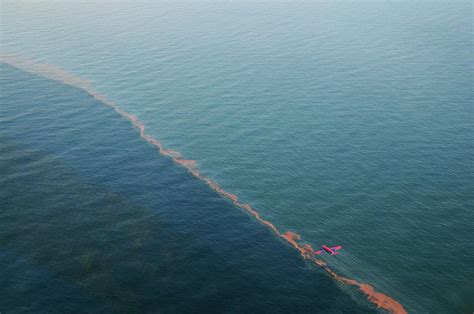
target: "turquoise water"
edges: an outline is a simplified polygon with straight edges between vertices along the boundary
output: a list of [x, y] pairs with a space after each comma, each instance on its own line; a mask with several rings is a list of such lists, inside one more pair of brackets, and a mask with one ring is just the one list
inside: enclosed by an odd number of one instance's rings
[[159, 155], [156, 149], [141, 139], [135, 129], [115, 112], [81, 90], [2, 65], [1, 150], [0, 168], [2, 175], [0, 182], [2, 202], [0, 240], [0, 259], [2, 283], [0, 290], [0, 308], [6, 312], [194, 312], [286, 312], [327, 311], [337, 313], [353, 311], [362, 313], [372, 308], [361, 300], [352, 300], [349, 293], [342, 293], [335, 283], [320, 270], [305, 264], [290, 247], [283, 245], [262, 226], [257, 224], [169, 159]]
[[[146, 125], [148, 133], [161, 140], [166, 147], [179, 151], [187, 158], [195, 160], [200, 171], [249, 204], [280, 229], [294, 231], [314, 247], [324, 244], [344, 245], [343, 254], [325, 259], [338, 273], [371, 284], [413, 312], [456, 313], [473, 312], [474, 257], [473, 220], [474, 161], [472, 43], [472, 3], [444, 3], [440, 2], [392, 3], [322, 2], [306, 3], [208, 2], [203, 3], [154, 4], [150, 3], [88, 4], [3, 3], [2, 8], [2, 51], [58, 66], [91, 82], [95, 88]], [[62, 158], [62, 150], [74, 150], [74, 142], [65, 142], [52, 153]], [[341, 286], [339, 291], [327, 295], [343, 297], [348, 293], [360, 304], [359, 297]], [[95, 135], [77, 130], [77, 141], [84, 144]], [[78, 150], [74, 155], [83, 165], [96, 163]], [[109, 159], [117, 158], [124, 152], [110, 146]], [[63, 118], [76, 124], [74, 110]], [[123, 121], [124, 126], [110, 127], [110, 135], [129, 125]], [[52, 131], [46, 129], [38, 135], [38, 142]], [[197, 203], [204, 193], [204, 189], [191, 198]], [[120, 194], [137, 188], [124, 184]], [[259, 238], [251, 237], [250, 243], [258, 246]], [[134, 207], [139, 201], [125, 197]], [[236, 216], [246, 216], [235, 208]]]

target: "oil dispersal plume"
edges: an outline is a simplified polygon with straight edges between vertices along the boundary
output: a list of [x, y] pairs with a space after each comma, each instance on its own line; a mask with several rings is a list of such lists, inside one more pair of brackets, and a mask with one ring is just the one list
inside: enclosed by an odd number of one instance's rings
[[244, 210], [260, 223], [265, 226], [281, 239], [283, 239], [298, 251], [303, 258], [322, 268], [336, 281], [349, 286], [357, 287], [360, 292], [366, 295], [368, 301], [380, 308], [388, 311], [392, 313], [402, 314], [407, 312], [402, 305], [391, 297], [383, 293], [376, 291], [374, 287], [368, 284], [363, 283], [338, 275], [335, 271], [331, 269], [327, 263], [317, 257], [314, 250], [311, 245], [303, 242], [300, 235], [290, 231], [282, 232], [272, 223], [261, 216], [258, 211], [248, 204], [239, 201], [237, 195], [227, 192], [211, 179], [204, 176], [198, 170], [196, 160], [184, 159], [179, 152], [169, 149], [165, 149], [160, 141], [146, 133], [145, 125], [135, 116], [123, 110], [113, 102], [106, 97], [95, 90], [89, 81], [73, 75], [62, 69], [49, 64], [37, 62], [17, 55], [7, 54], [0, 54], [0, 61], [22, 70], [61, 82], [68, 85], [74, 86], [83, 90], [103, 104], [109, 106], [124, 118], [130, 121], [133, 126], [138, 129], [141, 137], [146, 141], [157, 148], [161, 154], [170, 158], [177, 164], [188, 170], [192, 175], [205, 183], [222, 197], [229, 200], [236, 206]]

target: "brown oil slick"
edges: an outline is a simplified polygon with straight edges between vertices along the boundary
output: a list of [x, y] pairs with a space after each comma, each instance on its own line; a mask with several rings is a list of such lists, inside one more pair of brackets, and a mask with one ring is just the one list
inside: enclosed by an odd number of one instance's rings
[[239, 202], [237, 196], [226, 191], [215, 182], [208, 178], [200, 174], [197, 168], [197, 164], [195, 160], [184, 159], [179, 152], [169, 149], [165, 149], [160, 141], [145, 132], [145, 125], [135, 116], [123, 110], [103, 95], [94, 90], [91, 83], [88, 81], [70, 74], [62, 69], [45, 63], [41, 63], [16, 55], [10, 55], [4, 54], [0, 56], [0, 61], [22, 70], [46, 77], [73, 86], [80, 88], [96, 99], [114, 110], [124, 118], [130, 121], [133, 126], [138, 129], [142, 138], [149, 143], [157, 148], [161, 154], [170, 158], [177, 164], [187, 169], [191, 174], [205, 183], [222, 197], [228, 199], [236, 206], [242, 209], [252, 216], [259, 222], [275, 233], [279, 238], [283, 239], [298, 251], [303, 258], [322, 268], [336, 281], [349, 286], [354, 286], [358, 288], [360, 292], [366, 295], [368, 301], [380, 308], [389, 312], [398, 314], [407, 313], [404, 307], [398, 302], [389, 296], [375, 290], [373, 286], [340, 276], [331, 269], [326, 262], [316, 257], [314, 249], [308, 244], [303, 243], [299, 234], [289, 231], [283, 233], [274, 225], [270, 221], [266, 220], [250, 205], [245, 203]]

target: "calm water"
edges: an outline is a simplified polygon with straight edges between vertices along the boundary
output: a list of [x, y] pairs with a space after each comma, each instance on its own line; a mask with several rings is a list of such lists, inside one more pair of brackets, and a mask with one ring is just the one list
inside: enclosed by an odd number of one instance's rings
[[[96, 89], [145, 123], [150, 134], [197, 163], [201, 172], [252, 206], [282, 230], [296, 231], [311, 246], [343, 244], [343, 254], [325, 260], [341, 274], [373, 285], [414, 312], [463, 313], [473, 312], [474, 261], [473, 210], [474, 172], [472, 3], [395, 3], [318, 2], [306, 3], [209, 2], [201, 4], [85, 4], [2, 3], [2, 51], [53, 64], [92, 82]], [[338, 286], [319, 270], [303, 262], [291, 249], [267, 231], [145, 143], [124, 119], [80, 90], [3, 66], [1, 121], [2, 149], [2, 207], [1, 260], [9, 284], [2, 286], [2, 308], [18, 311], [24, 298], [31, 299], [31, 309], [52, 308], [59, 298], [62, 308], [113, 309], [209, 310], [232, 311], [275, 309], [286, 311], [347, 311], [371, 307], [349, 288]], [[43, 288], [54, 283], [59, 292], [50, 294]]]
[[185, 171], [157, 153], [156, 149], [142, 140], [125, 120], [81, 90], [36, 76], [2, 65], [1, 183], [2, 219], [0, 260], [2, 280], [0, 306], [6, 312], [26, 311], [31, 312], [150, 311], [177, 312], [264, 312], [269, 310], [282, 312], [327, 310], [331, 312], [366, 311], [367, 305], [357, 303], [339, 289], [333, 281], [319, 270], [306, 265], [291, 248], [276, 240], [265, 228], [237, 210]]

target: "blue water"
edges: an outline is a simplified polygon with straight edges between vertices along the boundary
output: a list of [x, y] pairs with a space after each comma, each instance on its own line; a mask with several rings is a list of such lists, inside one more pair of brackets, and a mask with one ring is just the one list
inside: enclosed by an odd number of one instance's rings
[[278, 241], [265, 229], [237, 210], [184, 170], [158, 154], [157, 150], [137, 136], [137, 132], [115, 112], [92, 98], [84, 91], [2, 65], [1, 172], [2, 228], [0, 232], [2, 276], [0, 307], [2, 311], [63, 312], [117, 311], [212, 312], [274, 311], [281, 312], [326, 310], [331, 312], [366, 311], [366, 306], [355, 302], [318, 269], [309, 269], [292, 249]]
[[[326, 259], [338, 273], [370, 284], [403, 304], [411, 312], [464, 313], [473, 312], [474, 258], [473, 218], [474, 162], [472, 36], [472, 4], [468, 2], [444, 2], [387, 3], [328, 2], [300, 3], [217, 2], [193, 3], [86, 4], [6, 3], [2, 6], [2, 51], [53, 64], [91, 81], [96, 89], [145, 123], [150, 134], [197, 163], [201, 172], [258, 210], [267, 219], [281, 229], [295, 231], [311, 246], [339, 244], [344, 246], [343, 254]], [[85, 180], [100, 180], [132, 206], [143, 206], [153, 212], [158, 191], [145, 193], [146, 182], [160, 182], [151, 169], [157, 162], [176, 185], [200, 184], [154, 152], [146, 163], [147, 153], [130, 148], [134, 145], [148, 147], [110, 108], [83, 110], [83, 94], [56, 118], [54, 109], [42, 104], [50, 97], [27, 97], [18, 104], [9, 101], [24, 88], [41, 89], [21, 78], [25, 76], [10, 69], [2, 91], [13, 108], [2, 113], [2, 125], [20, 145], [16, 150], [31, 149], [55, 156]], [[196, 209], [208, 203], [208, 197], [229, 209], [225, 214], [250, 223], [244, 228], [231, 223], [234, 236], [260, 231], [276, 248], [263, 255], [272, 261], [259, 261], [261, 267], [285, 258], [274, 251], [289, 249], [242, 213], [202, 186], [192, 194], [184, 188], [166, 196], [169, 206], [181, 208], [179, 199]], [[159, 217], [182, 232], [201, 228], [193, 222], [215, 225], [204, 212], [193, 220], [193, 210], [179, 209]], [[324, 280], [324, 289], [312, 288], [306, 293], [326, 293], [333, 298], [353, 297], [345, 304], [352, 309], [353, 301], [368, 307], [350, 288], [334, 286], [328, 278], [312, 268], [307, 280]], [[37, 111], [47, 110], [45, 117], [66, 127], [29, 127], [27, 110], [34, 117]], [[218, 234], [206, 240], [209, 248], [235, 242], [231, 235]], [[242, 248], [232, 250], [239, 261], [248, 245], [263, 246], [258, 235], [241, 242]], [[281, 269], [307, 268], [290, 249], [287, 255], [295, 257]], [[47, 95], [64, 95], [64, 84], [49, 82]], [[103, 132], [84, 131], [79, 127], [86, 123], [109, 128]], [[130, 132], [130, 136], [107, 143], [119, 132]], [[287, 298], [306, 299], [299, 293], [288, 293]], [[276, 277], [281, 271], [266, 271], [266, 276]], [[98, 148], [102, 157], [88, 153]], [[228, 280], [216, 278], [210, 286]], [[82, 201], [86, 196], [78, 192], [75, 197]], [[60, 203], [55, 196], [46, 204]], [[117, 163], [114, 168], [103, 166], [110, 162]], [[120, 161], [123, 156], [131, 157], [129, 162]], [[322, 296], [310, 302], [325, 302]], [[26, 223], [17, 217], [14, 224]], [[173, 175], [180, 171], [186, 179]], [[112, 114], [111, 121], [101, 119]]]

